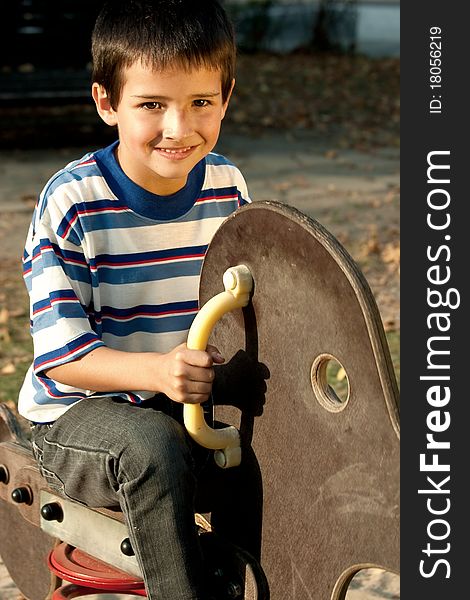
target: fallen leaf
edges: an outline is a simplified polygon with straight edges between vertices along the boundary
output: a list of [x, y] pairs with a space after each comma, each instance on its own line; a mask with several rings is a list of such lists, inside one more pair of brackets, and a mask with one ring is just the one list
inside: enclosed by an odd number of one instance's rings
[[0, 327], [0, 339], [4, 340], [5, 343], [9, 343], [11, 341], [11, 337], [9, 331], [7, 327]]
[[365, 242], [362, 247], [362, 252], [363, 256], [369, 256], [372, 254], [380, 254], [380, 245], [378, 240], [375, 236]]
[[22, 317], [26, 315], [26, 312], [24, 308], [18, 308], [16, 309], [10, 310], [9, 313], [10, 318], [17, 318]]
[[0, 325], [3, 325], [8, 323], [9, 318], [10, 314], [8, 310], [9, 309], [3, 308], [0, 309]]
[[12, 362], [8, 362], [0, 371], [0, 374], [3, 375], [10, 375], [16, 372], [16, 368], [14, 364]]
[[392, 243], [387, 243], [381, 253], [382, 260], [386, 263], [390, 263], [395, 265], [399, 265], [400, 261], [400, 245]]

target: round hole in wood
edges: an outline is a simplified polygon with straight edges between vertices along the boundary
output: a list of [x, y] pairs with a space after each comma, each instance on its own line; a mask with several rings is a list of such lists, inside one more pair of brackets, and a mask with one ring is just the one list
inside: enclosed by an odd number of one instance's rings
[[325, 353], [318, 356], [313, 363], [311, 370], [311, 383], [315, 396], [321, 405], [327, 410], [331, 412], [340, 412], [345, 408], [349, 400], [350, 394], [350, 388], [349, 379], [346, 371], [343, 366], [333, 355]]

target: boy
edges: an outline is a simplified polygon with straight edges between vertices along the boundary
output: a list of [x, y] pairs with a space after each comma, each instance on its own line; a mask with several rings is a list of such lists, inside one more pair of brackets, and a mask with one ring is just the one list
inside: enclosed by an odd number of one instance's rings
[[177, 418], [181, 402], [200, 403], [208, 400], [214, 375], [213, 364], [224, 362], [216, 348], [208, 347], [207, 352], [188, 350], [184, 342], [196, 312], [200, 266], [210, 240], [225, 217], [249, 200], [245, 183], [239, 171], [221, 156], [212, 154], [234, 85], [235, 48], [232, 27], [217, 0], [119, 0], [106, 3], [97, 20], [92, 38], [93, 70], [92, 94], [101, 119], [118, 130], [119, 140], [107, 148], [87, 154], [52, 177], [41, 194], [29, 232], [24, 255], [24, 277], [30, 295], [34, 359], [20, 393], [19, 412], [31, 421], [34, 454], [51, 488], [91, 507], [120, 505], [126, 517], [131, 543], [141, 567], [149, 599], [167, 600], [207, 599], [201, 578], [201, 555], [194, 523], [195, 468], [192, 444]]

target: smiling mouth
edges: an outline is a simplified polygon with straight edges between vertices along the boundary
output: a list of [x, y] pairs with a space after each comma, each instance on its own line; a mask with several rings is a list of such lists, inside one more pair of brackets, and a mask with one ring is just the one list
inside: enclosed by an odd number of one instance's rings
[[172, 159], [182, 159], [188, 156], [197, 146], [187, 146], [189, 147], [173, 148], [165, 148], [155, 147], [155, 150], [161, 155], [167, 158]]

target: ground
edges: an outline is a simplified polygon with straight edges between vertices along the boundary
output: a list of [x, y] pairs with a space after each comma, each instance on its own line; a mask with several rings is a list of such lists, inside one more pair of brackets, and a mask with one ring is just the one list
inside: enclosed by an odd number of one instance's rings
[[[399, 312], [399, 107], [398, 103], [399, 63], [396, 59], [373, 60], [360, 57], [339, 57], [334, 55], [277, 57], [241, 56], [236, 90], [217, 150], [225, 154], [239, 166], [246, 177], [253, 201], [275, 200], [292, 205], [324, 225], [344, 246], [361, 268], [377, 300], [398, 378], [400, 321]], [[111, 133], [103, 130], [89, 105], [59, 107], [0, 107], [0, 400], [14, 406], [20, 383], [31, 359], [27, 298], [21, 278], [20, 258], [32, 210], [38, 193], [50, 175], [66, 163], [111, 138]], [[398, 580], [390, 574], [366, 572], [352, 583], [346, 600], [399, 599]], [[3, 572], [0, 563], [0, 599], [17, 600], [18, 594]]]

